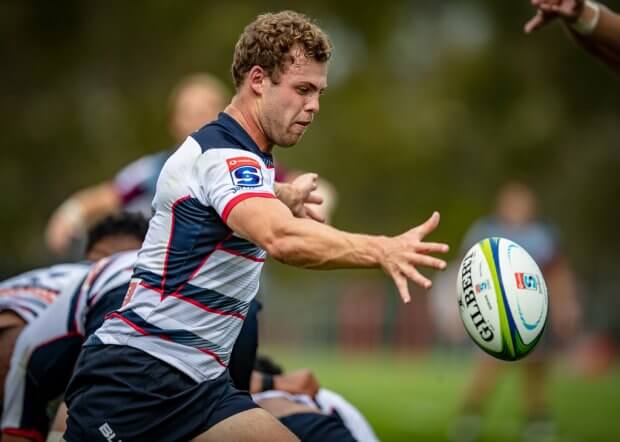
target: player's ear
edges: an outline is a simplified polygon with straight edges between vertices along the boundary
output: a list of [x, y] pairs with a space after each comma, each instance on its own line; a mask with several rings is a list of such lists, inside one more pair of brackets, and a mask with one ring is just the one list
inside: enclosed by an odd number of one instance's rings
[[262, 95], [264, 91], [265, 82], [268, 78], [267, 72], [260, 66], [256, 65], [250, 69], [247, 75], [247, 81], [251, 90], [257, 95]]

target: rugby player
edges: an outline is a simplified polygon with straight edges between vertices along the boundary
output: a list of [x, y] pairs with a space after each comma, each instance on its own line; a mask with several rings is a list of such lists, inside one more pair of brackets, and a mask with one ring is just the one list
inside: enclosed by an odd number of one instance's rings
[[64, 436], [67, 441], [99, 440], [202, 441], [289, 441], [297, 438], [268, 412], [257, 407], [248, 394], [233, 388], [227, 369], [232, 348], [257, 290], [261, 268], [267, 255], [290, 265], [316, 269], [355, 268], [381, 268], [393, 279], [404, 302], [410, 302], [408, 280], [428, 289], [432, 283], [415, 268], [419, 265], [443, 270], [446, 263], [430, 254], [447, 252], [448, 245], [423, 241], [439, 224], [439, 213], [434, 213], [425, 223], [395, 237], [347, 233], [317, 222], [303, 204], [292, 208], [276, 197], [272, 151], [274, 146], [295, 146], [319, 110], [319, 97], [327, 86], [327, 63], [331, 55], [331, 44], [326, 34], [304, 15], [289, 11], [274, 14], [263, 14], [247, 26], [236, 44], [232, 70], [237, 93], [218, 119], [191, 135], [166, 162], [159, 177], [153, 205], [155, 212], [134, 270], [132, 282], [122, 308], [108, 316], [101, 327], [86, 341], [65, 396], [68, 407], [67, 430]]

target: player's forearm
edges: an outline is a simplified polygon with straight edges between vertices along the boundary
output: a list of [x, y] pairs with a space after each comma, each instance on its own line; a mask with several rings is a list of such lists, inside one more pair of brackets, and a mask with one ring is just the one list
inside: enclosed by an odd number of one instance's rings
[[386, 244], [390, 238], [375, 236], [347, 233], [313, 221], [302, 219], [295, 219], [284, 224], [277, 229], [267, 247], [269, 254], [275, 259], [284, 263], [300, 267], [319, 269], [352, 268], [366, 268], [379, 267], [385, 254]]
[[75, 197], [79, 203], [81, 208], [85, 223], [90, 225], [99, 219], [105, 216], [115, 212], [121, 208], [121, 200], [112, 183], [106, 182], [99, 185], [85, 189], [77, 193]]
[[57, 209], [52, 218], [52, 223], [57, 222], [61, 222], [75, 227], [81, 229], [87, 228], [99, 219], [114, 212], [120, 208], [121, 204], [120, 198], [114, 189], [112, 183], [106, 182], [99, 185], [80, 190], [64, 201], [62, 205]]
[[617, 55], [620, 55], [620, 15], [612, 11], [604, 5], [600, 5], [600, 14], [598, 23], [591, 35], [593, 40], [606, 47]]
[[[593, 8], [592, 4], [586, 4], [580, 17], [575, 23], [569, 24], [567, 22], [567, 27], [573, 36], [578, 45], [602, 61], [615, 70], [620, 74], [620, 15], [615, 13], [602, 4], [597, 4], [598, 12]], [[587, 26], [585, 31], [574, 24], [580, 21], [594, 25], [591, 29]]]

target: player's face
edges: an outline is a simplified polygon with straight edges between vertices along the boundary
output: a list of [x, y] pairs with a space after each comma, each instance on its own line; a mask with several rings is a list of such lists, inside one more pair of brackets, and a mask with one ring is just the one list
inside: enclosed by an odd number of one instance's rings
[[223, 110], [225, 104], [223, 98], [220, 93], [211, 88], [201, 85], [193, 85], [186, 88], [180, 92], [177, 98], [171, 124], [173, 135], [178, 141], [184, 140], [188, 135], [197, 130], [207, 123], [214, 120], [219, 112]]
[[294, 61], [285, 72], [281, 73], [278, 83], [274, 83], [267, 77], [265, 91], [259, 104], [261, 108], [259, 113], [261, 125], [267, 137], [272, 143], [284, 147], [294, 146], [300, 139], [313, 120], [314, 116], [319, 110], [319, 100], [321, 93], [327, 88], [327, 63], [320, 63], [312, 59], [306, 58], [301, 51], [297, 49], [294, 53]]

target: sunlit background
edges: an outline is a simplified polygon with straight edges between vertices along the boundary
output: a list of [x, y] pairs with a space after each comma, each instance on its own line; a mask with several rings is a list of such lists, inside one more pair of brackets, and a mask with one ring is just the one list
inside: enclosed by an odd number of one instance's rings
[[[575, 273], [584, 320], [581, 334], [558, 347], [550, 387], [551, 407], [563, 441], [620, 441], [620, 422], [617, 417], [620, 376], [615, 361], [620, 333], [620, 290], [618, 218], [620, 214], [620, 79], [576, 47], [558, 23], [529, 37], [521, 29], [533, 12], [527, 0], [401, 0], [366, 4], [350, 1], [249, 2], [161, 1], [6, 1], [0, 3], [0, 134], [0, 187], [3, 191], [0, 224], [0, 277], [59, 260], [46, 250], [42, 236], [49, 214], [72, 192], [112, 177], [121, 167], [142, 155], [173, 147], [168, 128], [168, 93], [178, 79], [194, 71], [210, 71], [233, 88], [229, 71], [234, 45], [243, 27], [261, 12], [292, 8], [316, 18], [332, 37], [336, 51], [330, 67], [329, 87], [315, 123], [297, 147], [276, 153], [276, 159], [289, 168], [317, 172], [335, 185], [339, 197], [332, 224], [345, 230], [395, 235], [423, 221], [434, 210], [440, 210], [443, 222], [432, 238], [452, 245], [450, 260], [459, 261], [463, 236], [474, 220], [493, 211], [497, 190], [505, 181], [517, 179], [528, 184], [538, 196], [541, 216], [554, 224], [560, 234], [563, 251]], [[287, 370], [305, 366], [315, 369], [322, 384], [348, 397], [365, 415], [383, 441], [447, 440], [478, 351], [465, 343], [445, 343], [429, 296], [455, 296], [453, 280], [445, 284], [444, 295], [414, 290], [415, 302], [403, 307], [391, 282], [378, 271], [310, 272], [269, 263], [262, 288], [261, 348], [283, 362]], [[522, 406], [519, 369], [508, 370], [489, 401], [483, 427], [483, 441], [517, 441], [527, 412]], [[607, 1], [612, 8], [620, 9], [620, 2]]]

